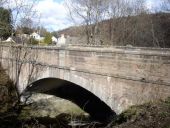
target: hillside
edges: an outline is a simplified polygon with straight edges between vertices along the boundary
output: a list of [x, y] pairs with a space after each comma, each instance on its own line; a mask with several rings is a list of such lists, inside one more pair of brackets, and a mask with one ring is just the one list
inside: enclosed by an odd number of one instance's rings
[[[170, 47], [170, 13], [159, 13], [155, 14], [141, 14], [137, 16], [131, 16], [112, 19], [101, 21], [98, 25], [98, 31], [94, 37], [95, 37], [97, 41], [91, 43], [95, 44], [100, 44], [101, 40], [104, 44], [111, 45], [115, 45], [124, 46], [128, 45], [144, 47]], [[77, 27], [72, 27], [65, 29], [61, 30], [57, 32], [59, 35], [62, 34], [68, 35], [76, 37], [80, 37], [84, 38], [86, 35], [85, 30], [86, 26], [81, 26]], [[91, 29], [96, 25], [91, 25], [90, 27], [89, 25], [89, 29]], [[84, 41], [85, 44], [88, 41]]]

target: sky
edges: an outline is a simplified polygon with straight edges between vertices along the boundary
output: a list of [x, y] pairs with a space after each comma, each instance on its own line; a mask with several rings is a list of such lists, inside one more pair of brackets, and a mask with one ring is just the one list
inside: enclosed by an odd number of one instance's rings
[[40, 0], [37, 5], [34, 6], [35, 10], [39, 13], [40, 21], [41, 26], [42, 26], [49, 30], [50, 31], [54, 31], [65, 28], [69, 26], [71, 26], [67, 17], [67, 12], [66, 8], [64, 4], [64, 0]]
[[147, 0], [146, 7], [149, 9], [155, 8], [159, 8], [162, 0]]
[[[66, 8], [64, 4], [64, 0], [39, 0], [38, 4], [35, 7], [35, 8], [40, 14], [40, 21], [41, 25], [50, 31], [54, 31], [69, 27], [69, 26], [73, 25], [69, 20]], [[159, 7], [160, 3], [161, 0], [147, 0], [147, 2], [146, 6], [150, 9], [153, 7]]]
[[[65, 3], [65, 0], [38, 0], [38, 2], [34, 5], [34, 9], [35, 9], [38, 15], [35, 19], [35, 20], [40, 22], [38, 22], [38, 26], [42, 26], [48, 30], [49, 31], [55, 31], [63, 29], [68, 27], [74, 25], [69, 19], [68, 13], [67, 12], [67, 8], [64, 3]], [[153, 7], [158, 7], [160, 5], [160, 1], [162, 0], [147, 0], [147, 1], [146, 5], [148, 9], [151, 9]], [[29, 2], [33, 0], [28, 0]], [[18, 1], [22, 1], [24, 0], [20, 0]], [[12, 4], [11, 6], [13, 6]]]

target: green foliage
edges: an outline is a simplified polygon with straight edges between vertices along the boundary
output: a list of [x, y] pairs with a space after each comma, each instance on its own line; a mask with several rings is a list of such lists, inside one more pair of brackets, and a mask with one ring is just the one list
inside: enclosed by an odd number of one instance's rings
[[48, 32], [45, 33], [44, 43], [47, 44], [47, 45], [52, 44], [52, 34]]
[[0, 37], [6, 38], [10, 36], [12, 31], [12, 21], [11, 14], [12, 16], [11, 10], [5, 9], [1, 7], [0, 8]]
[[54, 31], [55, 32], [50, 33], [57, 38], [59, 38], [59, 33]]
[[34, 39], [35, 38], [30, 38], [28, 44], [33, 45], [38, 45], [39, 43], [40, 42]]

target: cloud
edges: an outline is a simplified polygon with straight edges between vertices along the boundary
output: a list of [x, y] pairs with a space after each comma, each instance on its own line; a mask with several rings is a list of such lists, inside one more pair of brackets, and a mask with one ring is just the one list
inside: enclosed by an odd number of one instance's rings
[[146, 5], [147, 8], [151, 11], [159, 10], [162, 3], [162, 1], [160, 0], [154, 1], [156, 0], [147, 0]]
[[40, 15], [40, 24], [44, 27], [51, 31], [62, 29], [67, 27], [71, 25], [71, 24], [72, 23], [68, 22], [67, 17], [67, 11], [65, 6], [64, 5], [64, 1], [56, 2], [58, 1], [50, 0], [41, 0], [35, 7], [35, 8], [38, 12]]
[[[68, 21], [67, 10], [65, 6], [64, 5], [64, 0], [58, 0], [58, 3], [57, 0], [40, 0], [38, 4], [37, 6], [36, 4], [36, 9], [41, 15], [41, 19], [40, 21], [41, 25], [51, 31], [62, 29], [68, 27], [72, 25], [72, 23]], [[158, 1], [152, 0], [147, 0], [146, 5], [146, 7], [150, 10], [156, 9], [160, 6], [161, 0], [156, 0]]]

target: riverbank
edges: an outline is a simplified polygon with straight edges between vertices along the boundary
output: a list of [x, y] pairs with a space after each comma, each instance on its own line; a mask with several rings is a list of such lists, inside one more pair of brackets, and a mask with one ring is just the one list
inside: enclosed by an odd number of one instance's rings
[[118, 124], [112, 124], [112, 128], [170, 128], [170, 98], [165, 99], [167, 100], [159, 100], [154, 102], [146, 103], [142, 105], [134, 106], [131, 107], [127, 110], [121, 114], [120, 114], [116, 123]]

